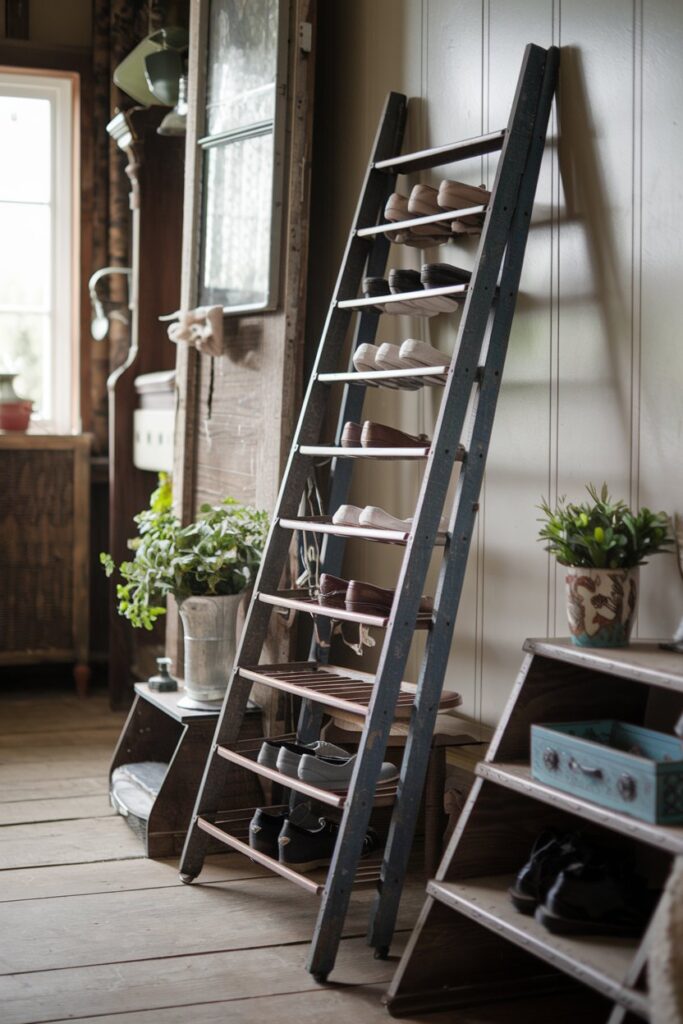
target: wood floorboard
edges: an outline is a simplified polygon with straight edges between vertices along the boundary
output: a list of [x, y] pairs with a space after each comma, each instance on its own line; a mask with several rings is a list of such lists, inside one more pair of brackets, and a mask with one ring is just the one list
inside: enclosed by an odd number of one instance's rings
[[[259, 949], [256, 956], [253, 951], [240, 949], [224, 953], [208, 953], [202, 956], [183, 956], [75, 969], [46, 971], [0, 978], [0, 1001], [3, 1024], [29, 1024], [72, 1016], [120, 1013], [167, 1007], [194, 1006], [207, 1000], [240, 1000], [292, 992], [293, 987], [309, 994], [319, 988], [305, 969], [308, 943]], [[383, 983], [386, 990], [406, 940], [406, 932], [401, 932], [395, 943], [396, 954], [391, 961], [379, 961], [370, 957], [364, 938], [342, 940], [333, 978], [335, 983], [347, 986]]]
[[41, 760], [29, 762], [14, 755], [8, 756], [0, 765], [0, 788], [11, 794], [11, 799], [17, 799], [15, 793], [19, 790], [25, 793], [30, 793], [32, 784], [36, 782], [39, 786], [48, 781], [65, 780], [79, 780], [84, 777], [101, 779], [106, 791], [108, 770], [112, 759], [113, 747], [106, 745], [95, 754], [91, 754], [87, 757], [74, 756], [74, 750], [69, 751], [69, 757], [48, 763]]
[[0, 870], [51, 865], [85, 863], [91, 861], [114, 860], [143, 856], [143, 846], [120, 817], [11, 825], [0, 829]]
[[[342, 1024], [391, 1024], [392, 1019], [381, 1001], [388, 985], [381, 982], [356, 985], [331, 985], [286, 993], [189, 1005], [74, 1018], [67, 1018], [75, 1024], [306, 1024], [319, 1024], [323, 1021], [338, 1021]], [[500, 1003], [471, 1009], [411, 1014], [399, 1019], [405, 1024], [577, 1024], [576, 1007], [554, 996]], [[66, 1018], [53, 1018], [43, 1024], [53, 1024]]]
[[[240, 855], [209, 857], [199, 880], [189, 887], [179, 883], [176, 860], [151, 861], [145, 858], [140, 841], [108, 805], [108, 765], [125, 716], [110, 714], [103, 695], [80, 702], [72, 694], [41, 695], [37, 697], [0, 696], [0, 1022], [16, 1024], [71, 1020], [104, 1024], [201, 1024], [293, 1019], [305, 1022], [329, 1013], [371, 1022], [389, 1020], [380, 1002], [396, 963], [375, 961], [364, 940], [373, 891], [355, 893], [345, 926], [336, 973], [338, 988], [319, 989], [304, 968], [319, 902]], [[408, 885], [400, 911], [398, 941], [404, 942], [423, 901], [423, 884]]]
[[108, 697], [104, 694], [97, 694], [82, 700], [73, 695], [58, 694], [38, 697], [0, 695], [0, 736], [23, 733], [34, 735], [67, 730], [76, 731], [92, 729], [121, 729], [126, 718], [126, 712], [112, 712], [108, 706]]
[[[39, 778], [26, 779], [20, 769], [7, 771], [0, 766], [0, 804], [7, 802], [27, 802], [85, 796], [100, 795], [107, 798], [108, 792], [108, 781], [106, 771], [99, 771], [91, 776], [82, 774], [71, 777], [55, 778], [52, 765], [49, 778], [45, 777], [46, 773], [43, 767]], [[10, 781], [8, 776], [18, 774], [18, 778], [14, 778]]]
[[[61, 898], [9, 902], [0, 905], [0, 934], [13, 934], [11, 946], [0, 949], [0, 974], [79, 967], [174, 956], [306, 942], [311, 938], [319, 904], [316, 897], [293, 892], [291, 884], [273, 876], [212, 884], [185, 886], [180, 882], [173, 888], [127, 891], [71, 897], [67, 902]], [[354, 894], [344, 928], [344, 935], [364, 935], [373, 893], [366, 890]], [[421, 886], [405, 890], [399, 914], [399, 928], [411, 927], [424, 900]]]
[[[140, 857], [115, 861], [98, 861], [89, 863], [9, 870], [0, 875], [0, 903], [14, 900], [39, 899], [143, 889], [154, 889], [178, 886], [178, 860], [152, 860]], [[233, 881], [244, 878], [263, 877], [272, 878], [270, 872], [239, 854], [208, 856], [201, 875], [201, 884], [207, 885], [222, 881]]]
[[105, 791], [98, 795], [88, 796], [65, 796], [42, 800], [38, 799], [0, 802], [0, 827], [15, 824], [52, 822], [68, 820], [109, 817], [115, 814]]

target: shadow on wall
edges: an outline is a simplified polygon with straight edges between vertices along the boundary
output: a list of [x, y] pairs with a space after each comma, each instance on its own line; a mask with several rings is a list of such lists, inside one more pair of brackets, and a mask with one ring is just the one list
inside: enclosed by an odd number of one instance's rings
[[[604, 337], [608, 347], [612, 386], [617, 393], [620, 425], [626, 437], [630, 435], [630, 390], [626, 390], [624, 375], [618, 372], [620, 348], [631, 345], [632, 323], [632, 294], [625, 295], [620, 280], [609, 195], [598, 154], [595, 126], [591, 113], [580, 51], [575, 47], [562, 47], [558, 100], [558, 152], [559, 168], [565, 195], [566, 215], [561, 222], [579, 222], [582, 226], [591, 273], [597, 313], [602, 321]], [[560, 305], [566, 305], [564, 295]]]

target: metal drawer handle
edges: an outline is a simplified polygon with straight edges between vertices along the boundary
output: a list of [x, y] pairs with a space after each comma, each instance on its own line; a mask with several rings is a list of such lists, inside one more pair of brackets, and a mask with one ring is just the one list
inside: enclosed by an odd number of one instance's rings
[[603, 777], [603, 773], [602, 768], [590, 767], [580, 764], [574, 757], [570, 757], [568, 761], [568, 766], [572, 771], [581, 773], [591, 778], [600, 779]]

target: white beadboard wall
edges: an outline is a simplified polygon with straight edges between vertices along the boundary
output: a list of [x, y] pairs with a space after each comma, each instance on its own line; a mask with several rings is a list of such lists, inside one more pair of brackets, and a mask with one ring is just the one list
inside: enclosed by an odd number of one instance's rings
[[[536, 506], [541, 496], [581, 498], [585, 481], [608, 482], [613, 493], [635, 503], [683, 513], [681, 294], [683, 290], [683, 5], [662, 0], [323, 0], [321, 16], [323, 75], [316, 100], [318, 141], [313, 236], [314, 288], [321, 304], [328, 301], [386, 92], [393, 89], [410, 96], [407, 149], [435, 145], [505, 126], [526, 42], [561, 46], [560, 91], [545, 155], [477, 525], [449, 665], [447, 685], [462, 692], [465, 712], [492, 724], [497, 720], [519, 667], [525, 636], [566, 635], [562, 574], [537, 543]], [[643, 570], [638, 636], [669, 635], [683, 612], [683, 587], [673, 556], [659, 556]], [[355, 468], [352, 500], [358, 504], [377, 504], [403, 516], [411, 514], [422, 471], [396, 463]], [[419, 394], [370, 393], [364, 416], [413, 432], [432, 432], [439, 392], [427, 389]], [[386, 316], [380, 322], [379, 341], [419, 337], [451, 353], [458, 322], [439, 317], [433, 322]], [[392, 586], [401, 553], [367, 544], [349, 545], [345, 575]], [[471, 267], [477, 242], [426, 251], [393, 246], [389, 264], [419, 268], [420, 262], [445, 261]], [[445, 176], [492, 185], [497, 155], [431, 173], [433, 184]], [[421, 640], [413, 644], [408, 675], [415, 679]], [[399, 179], [399, 191], [407, 192], [414, 180]]]

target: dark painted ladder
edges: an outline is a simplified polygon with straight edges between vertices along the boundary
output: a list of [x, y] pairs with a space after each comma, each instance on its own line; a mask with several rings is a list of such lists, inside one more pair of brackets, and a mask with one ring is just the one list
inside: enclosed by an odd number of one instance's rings
[[[353, 885], [377, 885], [378, 873], [360, 859], [373, 806], [395, 803], [368, 939], [380, 957], [388, 953], [416, 821], [471, 539], [557, 75], [558, 50], [529, 45], [526, 50], [507, 130], [452, 145], [399, 157], [407, 104], [404, 96], [390, 93], [380, 124], [285, 473], [265, 553], [181, 861], [182, 881], [191, 882], [201, 871], [210, 835], [323, 898], [307, 967], [318, 981], [324, 981], [333, 967]], [[336, 528], [329, 522], [304, 524], [324, 534], [322, 571], [339, 574], [347, 536], [405, 543], [405, 553], [391, 611], [386, 617], [322, 608], [304, 592], [277, 592], [294, 530], [303, 528], [296, 513], [315, 459], [334, 458], [328, 513], [347, 500], [353, 457], [373, 457], [371, 451], [339, 447], [319, 444], [331, 387], [344, 383], [340, 423], [360, 420], [366, 385], [387, 380], [399, 384], [406, 371], [380, 375], [337, 372], [353, 310], [360, 312], [353, 345], [374, 341], [379, 314], [370, 307], [377, 302], [405, 301], [406, 295], [369, 300], [356, 299], [364, 273], [382, 276], [389, 248], [382, 223], [382, 210], [398, 176], [501, 150], [501, 155], [470, 284], [421, 291], [415, 297], [450, 295], [465, 302], [452, 361], [443, 367], [444, 393], [431, 447], [398, 454], [427, 462], [410, 533], [402, 535]], [[343, 811], [338, 839], [325, 885], [249, 848], [244, 828], [249, 815], [219, 813], [230, 765], [240, 765], [277, 783], [279, 774], [257, 764], [251, 753], [240, 748], [238, 737], [251, 686], [255, 680], [304, 698], [296, 737], [302, 744], [318, 738], [324, 708], [343, 708], [366, 718], [348, 793], [332, 793], [289, 778], [287, 788]], [[258, 664], [273, 606], [316, 612], [319, 622], [331, 617], [386, 629], [375, 678], [325, 665], [325, 653], [318, 650], [316, 662], [271, 666]], [[408, 699], [413, 707], [398, 788], [376, 783], [396, 711]], [[430, 629], [415, 696], [407, 699], [401, 685], [415, 625]], [[444, 548], [433, 613], [426, 622], [417, 615], [429, 563], [435, 544]], [[438, 528], [455, 460], [462, 463], [448, 533], [440, 534]], [[422, 223], [453, 219], [453, 213], [422, 219]], [[392, 449], [375, 452], [375, 457], [391, 457]], [[420, 371], [410, 371], [411, 380], [420, 381]]]

